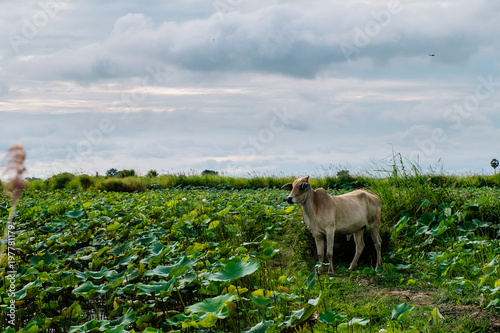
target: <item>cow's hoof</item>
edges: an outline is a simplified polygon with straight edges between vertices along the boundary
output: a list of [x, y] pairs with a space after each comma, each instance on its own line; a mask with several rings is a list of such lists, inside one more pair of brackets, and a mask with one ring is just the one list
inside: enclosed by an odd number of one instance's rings
[[333, 272], [328, 272], [328, 276], [331, 277], [335, 276], [334, 275]]

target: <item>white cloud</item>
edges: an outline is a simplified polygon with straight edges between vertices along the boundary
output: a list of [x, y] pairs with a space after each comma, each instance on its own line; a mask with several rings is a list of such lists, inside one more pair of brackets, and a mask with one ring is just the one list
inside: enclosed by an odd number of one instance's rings
[[[231, 11], [221, 19], [215, 14], [205, 18], [180, 22], [172, 21], [157, 21], [141, 13], [130, 13], [116, 19], [111, 32], [104, 32], [105, 38], [89, 41], [86, 45], [52, 50], [23, 61], [15, 61], [11, 64], [15, 70], [23, 68], [31, 71], [40, 78], [73, 80], [86, 82], [109, 78], [141, 75], [145, 66], [158, 63], [196, 71], [252, 71], [283, 74], [295, 77], [315, 77], [328, 67], [334, 65], [340, 70], [349, 68], [348, 60], [354, 61], [369, 58], [378, 66], [401, 56], [419, 59], [428, 57], [428, 53], [436, 53], [435, 62], [448, 64], [464, 63], [482, 48], [491, 47], [491, 37], [486, 38], [485, 31], [497, 31], [500, 24], [488, 11], [487, 2], [478, 2], [471, 11], [469, 3], [462, 1], [445, 4], [399, 2], [399, 6], [360, 4], [356, 6], [332, 3], [300, 4], [273, 4], [248, 12]], [[351, 45], [356, 51], [347, 59], [341, 45]], [[475, 24], [480, 16], [482, 25]]]

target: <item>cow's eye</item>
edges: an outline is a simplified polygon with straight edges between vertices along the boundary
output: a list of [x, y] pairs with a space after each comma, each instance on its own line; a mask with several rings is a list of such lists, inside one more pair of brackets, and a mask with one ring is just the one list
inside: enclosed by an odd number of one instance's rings
[[307, 190], [309, 188], [309, 184], [307, 183], [304, 183], [300, 184], [300, 189], [303, 191]]

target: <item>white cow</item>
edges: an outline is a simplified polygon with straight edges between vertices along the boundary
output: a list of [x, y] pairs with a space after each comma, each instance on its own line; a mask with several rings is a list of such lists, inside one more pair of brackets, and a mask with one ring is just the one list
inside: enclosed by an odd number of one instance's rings
[[[324, 251], [324, 239], [326, 235], [327, 255], [329, 262], [328, 274], [333, 274], [333, 262], [334, 234], [347, 235], [348, 240], [354, 234], [356, 249], [354, 258], [350, 265], [349, 269], [353, 271], [364, 248], [363, 232], [365, 228], [370, 230], [377, 254], [376, 268], [381, 265], [381, 239], [379, 231], [381, 216], [381, 202], [378, 196], [367, 190], [358, 190], [339, 196], [331, 195], [321, 188], [313, 190], [309, 182], [309, 177], [298, 178], [292, 183], [286, 184], [281, 188], [292, 191], [286, 200], [289, 204], [298, 204], [302, 207], [304, 221], [311, 231], [316, 243], [319, 261], [323, 263]], [[323, 272], [320, 267], [319, 273]]]

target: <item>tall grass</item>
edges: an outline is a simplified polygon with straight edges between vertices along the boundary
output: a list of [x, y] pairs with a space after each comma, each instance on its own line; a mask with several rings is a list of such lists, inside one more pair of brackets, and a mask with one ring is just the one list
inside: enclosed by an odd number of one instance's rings
[[[451, 190], [459, 188], [500, 187], [500, 174], [488, 176], [484, 175], [470, 175], [463, 177], [433, 173], [424, 173], [419, 165], [395, 157], [390, 161], [384, 164], [380, 163], [361, 175], [352, 175], [347, 171], [343, 170], [334, 175], [329, 174], [323, 177], [311, 178], [310, 182], [314, 188], [322, 188], [341, 191], [353, 190], [357, 188], [368, 188], [383, 197], [384, 201], [394, 208], [402, 203], [409, 212], [416, 214], [422, 204], [424, 208], [430, 203], [419, 201], [424, 198], [433, 202], [438, 202], [443, 199], [447, 200]], [[261, 175], [253, 172], [246, 177], [233, 177], [224, 175], [212, 174], [178, 173], [153, 176], [149, 174], [145, 176], [121, 176], [111, 177], [105, 176], [75, 175], [64, 172], [44, 180], [38, 179], [27, 179], [27, 188], [31, 190], [48, 191], [59, 189], [101, 190], [130, 192], [160, 189], [194, 187], [204, 187], [226, 189], [246, 189], [279, 188], [284, 184], [292, 181], [297, 177], [290, 175]], [[405, 202], [400, 202], [403, 196]]]

